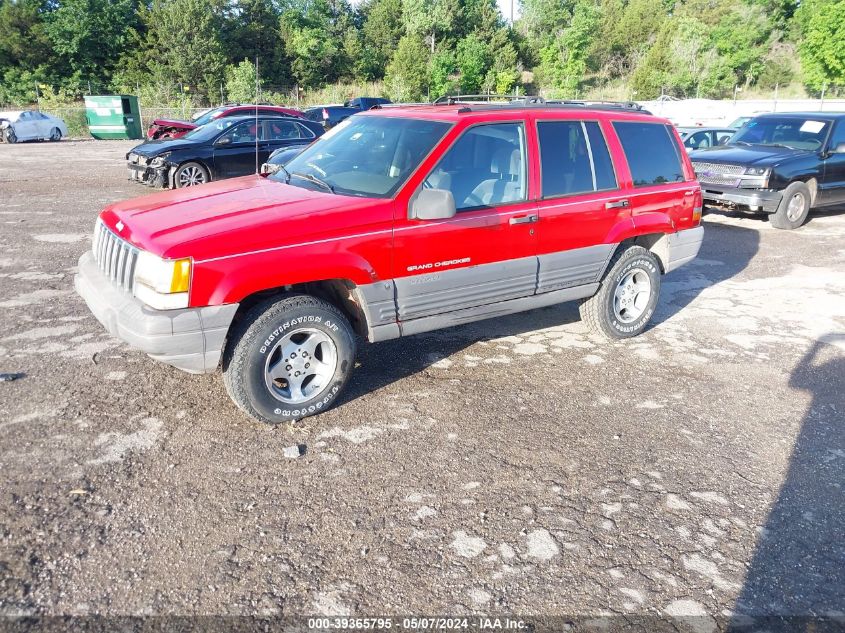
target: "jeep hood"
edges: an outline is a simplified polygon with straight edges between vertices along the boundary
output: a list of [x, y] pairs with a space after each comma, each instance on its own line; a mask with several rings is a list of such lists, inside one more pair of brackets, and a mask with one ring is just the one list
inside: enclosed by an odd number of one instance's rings
[[[247, 176], [198, 186], [161, 192], [117, 203], [106, 208], [99, 216], [111, 230], [135, 246], [166, 258], [192, 257], [200, 260], [271, 248], [353, 232], [356, 220], [367, 215], [363, 210], [385, 202], [385, 200], [338, 195], [303, 188], [256, 176]], [[325, 215], [336, 216], [339, 212], [344, 216], [325, 221]]]
[[794, 157], [806, 156], [810, 151], [763, 145], [728, 145], [693, 151], [689, 155], [691, 161], [698, 161], [764, 167], [773, 166]]

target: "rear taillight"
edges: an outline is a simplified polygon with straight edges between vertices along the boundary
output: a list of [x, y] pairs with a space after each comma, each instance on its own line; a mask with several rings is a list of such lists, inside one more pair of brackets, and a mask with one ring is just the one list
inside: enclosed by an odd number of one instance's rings
[[701, 220], [702, 216], [703, 208], [703, 199], [701, 189], [695, 191], [694, 195], [693, 210], [693, 224], [699, 224]]

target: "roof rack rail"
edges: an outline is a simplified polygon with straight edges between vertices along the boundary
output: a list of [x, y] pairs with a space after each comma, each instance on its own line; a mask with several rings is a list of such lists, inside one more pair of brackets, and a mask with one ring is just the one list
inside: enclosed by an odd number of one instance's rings
[[524, 96], [489, 94], [467, 94], [463, 95], [443, 95], [431, 103], [434, 105], [453, 105], [466, 102], [491, 102], [506, 100], [522, 100], [527, 98]]
[[538, 107], [545, 108], [587, 108], [613, 110], [625, 110], [633, 113], [652, 114], [638, 103], [631, 101], [553, 99], [547, 100], [541, 96], [531, 95], [516, 96], [512, 95], [448, 95], [434, 100], [433, 105], [461, 105], [460, 113], [470, 112], [481, 109]]

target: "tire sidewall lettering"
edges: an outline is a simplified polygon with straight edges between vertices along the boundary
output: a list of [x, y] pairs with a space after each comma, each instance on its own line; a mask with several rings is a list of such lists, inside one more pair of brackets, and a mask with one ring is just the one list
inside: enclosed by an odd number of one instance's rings
[[272, 347], [274, 341], [288, 330], [303, 325], [322, 325], [326, 328], [335, 333], [339, 331], [339, 326], [329, 319], [323, 320], [323, 317], [319, 315], [309, 315], [287, 320], [273, 331], [263, 342], [259, 349], [260, 354], [265, 355]]

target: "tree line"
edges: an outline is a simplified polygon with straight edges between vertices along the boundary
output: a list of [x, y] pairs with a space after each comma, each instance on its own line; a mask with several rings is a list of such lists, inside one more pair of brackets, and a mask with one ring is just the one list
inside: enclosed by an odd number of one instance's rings
[[224, 98], [248, 100], [254, 94], [256, 57], [263, 91], [271, 98], [290, 100], [290, 90], [311, 91], [340, 82], [382, 82], [383, 93], [397, 101], [420, 101], [455, 92], [478, 93], [542, 92], [546, 97], [573, 98], [605, 93], [621, 98], [650, 99], [662, 94], [684, 97], [726, 97], [739, 88], [764, 90], [797, 85], [810, 92], [835, 91], [845, 84], [845, 0], [519, 0], [520, 17], [509, 25], [494, 0], [363, 0], [353, 5], [347, 0], [0, 0], [0, 104], [34, 102], [36, 90], [73, 99], [88, 91], [156, 94], [161, 101], [188, 94], [195, 103], [215, 103]]

